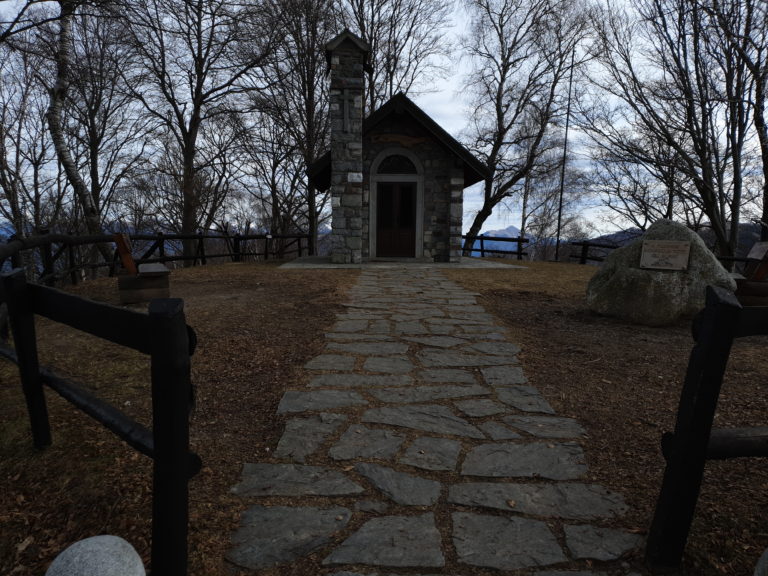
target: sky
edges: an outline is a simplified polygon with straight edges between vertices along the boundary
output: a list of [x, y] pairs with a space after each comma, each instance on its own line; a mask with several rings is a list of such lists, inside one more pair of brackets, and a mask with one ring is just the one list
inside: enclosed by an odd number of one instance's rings
[[[463, 81], [469, 71], [470, 64], [467, 60], [456, 57], [452, 63], [452, 75], [435, 83], [434, 90], [410, 98], [444, 129], [455, 138], [461, 142], [461, 133], [466, 126], [468, 115], [468, 104], [463, 95]], [[492, 215], [488, 218], [482, 228], [483, 231], [501, 230], [511, 226], [520, 227], [520, 211], [514, 207], [515, 202], [511, 202], [511, 207], [496, 206]], [[465, 234], [482, 204], [482, 189], [480, 185], [476, 185], [464, 191], [464, 210], [463, 227]], [[592, 222], [598, 234], [616, 230], [616, 226], [605, 225], [605, 215], [600, 209], [588, 208], [583, 211], [582, 216]], [[462, 8], [458, 8], [454, 15], [454, 26], [450, 33], [457, 38], [465, 32], [470, 20], [464, 16]], [[569, 138], [569, 146], [573, 146], [575, 138]]]

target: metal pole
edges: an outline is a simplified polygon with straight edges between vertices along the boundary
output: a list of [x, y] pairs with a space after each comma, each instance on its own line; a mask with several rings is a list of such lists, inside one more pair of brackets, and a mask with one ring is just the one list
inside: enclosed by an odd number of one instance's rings
[[567, 151], [569, 129], [571, 109], [572, 88], [575, 52], [575, 46], [572, 51], [568, 90], [568, 94], [566, 114], [566, 119], [562, 160], [561, 167], [559, 195], [559, 200], [556, 244], [555, 261], [559, 261], [559, 252], [561, 237], [562, 215], [563, 205], [564, 185]]

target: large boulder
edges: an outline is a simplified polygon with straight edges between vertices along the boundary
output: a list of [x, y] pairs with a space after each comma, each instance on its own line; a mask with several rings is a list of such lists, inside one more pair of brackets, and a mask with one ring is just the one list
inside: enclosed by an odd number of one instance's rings
[[141, 558], [132, 545], [120, 537], [109, 535], [101, 535], [84, 539], [73, 544], [60, 553], [54, 560], [46, 572], [44, 576], [145, 576], [146, 572]]
[[[704, 307], [705, 289], [708, 284], [732, 290], [736, 289], [735, 281], [719, 262], [698, 235], [683, 225], [667, 220], [659, 220], [648, 229], [644, 236], [634, 242], [611, 253], [589, 283], [587, 290], [587, 304], [594, 313], [616, 317], [634, 323], [649, 325], [666, 325], [686, 317], [691, 317]], [[687, 270], [653, 270], [640, 268], [643, 240], [670, 240], [690, 242], [690, 254]]]

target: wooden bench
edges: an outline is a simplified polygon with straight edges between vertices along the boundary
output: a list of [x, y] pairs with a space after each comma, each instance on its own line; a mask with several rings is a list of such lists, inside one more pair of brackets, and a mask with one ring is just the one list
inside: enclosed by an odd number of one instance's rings
[[741, 304], [748, 306], [761, 306], [768, 305], [768, 260], [768, 242], [757, 242], [752, 247], [747, 256], [748, 260], [745, 267], [744, 276], [736, 276], [737, 289], [735, 294]]
[[169, 281], [170, 271], [163, 263], [146, 263], [137, 265], [132, 256], [130, 240], [126, 234], [114, 234], [114, 239], [123, 269], [123, 273], [118, 274], [118, 287], [121, 304], [132, 304], [146, 302], [153, 299], [170, 297], [170, 285]]

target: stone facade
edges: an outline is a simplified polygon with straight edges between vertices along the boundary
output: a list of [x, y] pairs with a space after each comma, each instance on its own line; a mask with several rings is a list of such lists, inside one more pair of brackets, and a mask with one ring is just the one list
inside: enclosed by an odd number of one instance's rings
[[[384, 209], [399, 214], [397, 207], [413, 201], [413, 183], [416, 187], [415, 218], [412, 212], [398, 218], [408, 224], [382, 225], [391, 243], [392, 234], [413, 234], [390, 253], [440, 262], [460, 261], [464, 188], [483, 179], [488, 171], [474, 157], [403, 94], [396, 95], [363, 121], [365, 71], [368, 64], [369, 47], [347, 29], [326, 46], [330, 77], [331, 151], [309, 168], [310, 179], [321, 191], [330, 188], [332, 205], [331, 256], [332, 263], [355, 264], [387, 253], [378, 242], [375, 199], [382, 181], [408, 188], [393, 194], [391, 186]], [[406, 156], [415, 168], [415, 173], [379, 175], [376, 167], [390, 155]], [[412, 255], [409, 247], [415, 241]]]
[[331, 182], [332, 221], [331, 246], [331, 258], [333, 263], [360, 263], [362, 259], [362, 243], [363, 211], [362, 192], [363, 185], [362, 138], [364, 81], [364, 67], [367, 56], [366, 48], [359, 42], [346, 38], [331, 49], [330, 60]]
[[461, 259], [461, 239], [462, 227], [464, 175], [462, 162], [449, 152], [406, 113], [393, 113], [386, 122], [379, 125], [374, 132], [363, 137], [363, 178], [363, 258], [376, 257], [371, 252], [371, 229], [376, 223], [370, 221], [372, 189], [375, 184], [374, 161], [390, 154], [402, 154], [409, 149], [415, 157], [414, 163], [418, 171], [416, 178], [419, 184], [419, 213], [422, 220], [421, 237], [415, 240], [422, 245], [417, 247], [416, 255], [432, 261], [443, 262], [453, 262]]

